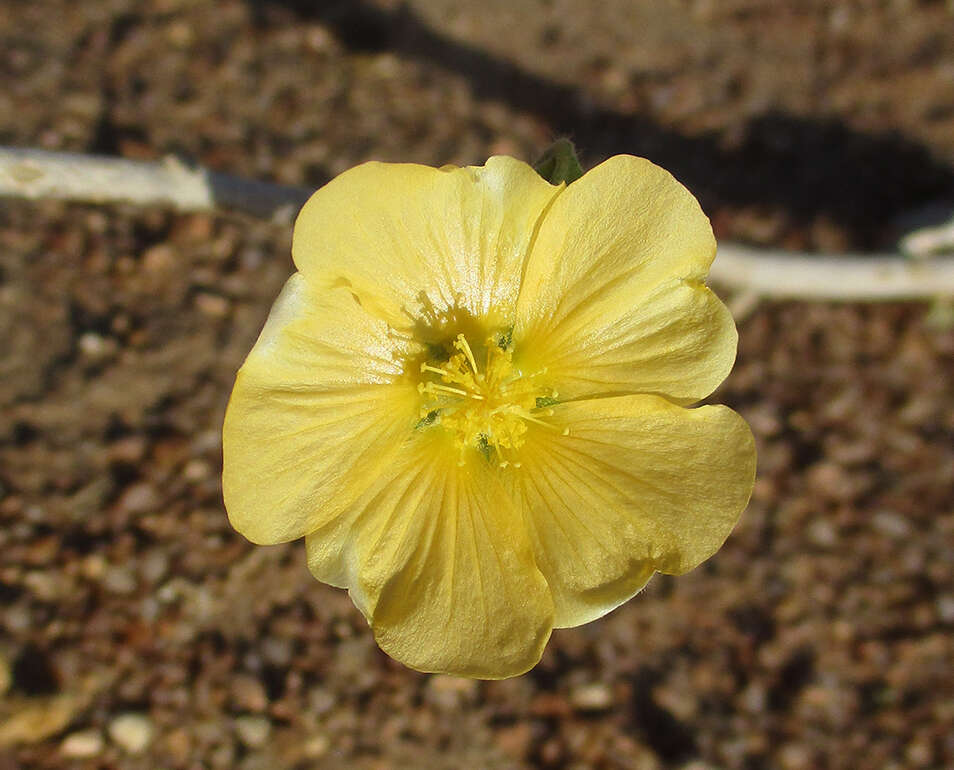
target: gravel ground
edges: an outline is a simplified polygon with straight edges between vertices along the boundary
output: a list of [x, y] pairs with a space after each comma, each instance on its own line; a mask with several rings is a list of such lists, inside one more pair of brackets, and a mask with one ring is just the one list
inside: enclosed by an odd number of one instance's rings
[[[713, 400], [730, 404], [750, 420], [759, 445], [760, 470], [751, 507], [722, 551], [688, 577], [656, 577], [643, 594], [596, 624], [555, 633], [540, 665], [522, 678], [478, 683], [410, 672], [381, 654], [345, 593], [313, 582], [305, 569], [302, 544], [254, 548], [229, 529], [220, 499], [221, 420], [233, 377], [290, 268], [290, 227], [233, 217], [0, 201], [0, 770], [20, 768], [741, 768], [943, 768], [954, 764], [954, 332], [925, 305], [760, 304], [740, 322], [739, 365]], [[420, 0], [411, 3], [165, 0], [12, 0], [0, 6], [0, 143], [156, 158], [175, 151], [219, 170], [313, 186], [365, 159], [468, 163], [502, 152], [530, 159], [556, 134], [571, 133], [589, 164], [619, 150], [645, 155], [670, 168], [700, 196], [720, 237], [821, 251], [890, 244], [899, 218], [954, 195], [954, 15], [946, 2], [751, 0], [586, 3]]]

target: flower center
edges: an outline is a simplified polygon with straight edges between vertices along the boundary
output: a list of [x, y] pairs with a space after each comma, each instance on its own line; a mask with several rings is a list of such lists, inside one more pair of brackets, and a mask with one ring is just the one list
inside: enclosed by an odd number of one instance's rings
[[485, 342], [481, 364], [464, 334], [459, 334], [452, 344], [456, 352], [445, 361], [432, 361], [421, 364], [421, 372], [427, 379], [417, 386], [422, 398], [420, 427], [438, 424], [453, 434], [462, 465], [468, 449], [477, 449], [489, 460], [496, 460], [502, 468], [510, 464], [509, 454], [524, 444], [529, 422], [553, 428], [543, 419], [553, 414], [552, 406], [557, 403], [557, 392], [539, 382], [547, 370], [526, 374], [513, 364], [508, 335], [498, 340], [491, 338]]

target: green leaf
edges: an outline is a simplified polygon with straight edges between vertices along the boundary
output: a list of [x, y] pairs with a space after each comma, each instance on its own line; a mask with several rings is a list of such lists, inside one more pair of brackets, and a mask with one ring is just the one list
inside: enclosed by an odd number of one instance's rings
[[569, 139], [563, 138], [557, 140], [546, 150], [534, 165], [534, 169], [546, 180], [552, 184], [571, 183], [582, 176], [584, 172], [579, 162], [574, 145]]

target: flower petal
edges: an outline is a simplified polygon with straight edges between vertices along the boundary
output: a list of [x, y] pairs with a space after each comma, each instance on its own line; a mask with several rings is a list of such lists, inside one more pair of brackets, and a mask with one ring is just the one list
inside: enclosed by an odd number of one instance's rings
[[403, 350], [385, 323], [366, 314], [346, 289], [317, 290], [297, 272], [289, 279], [271, 311], [263, 331], [238, 374], [226, 414], [223, 432], [223, 495], [232, 526], [255, 543], [275, 543], [295, 539], [326, 522], [350, 502], [411, 433], [418, 416], [418, 393], [402, 371]]
[[536, 567], [522, 521], [488, 463], [459, 467], [444, 435], [431, 433], [416, 436], [417, 447], [401, 452], [387, 470], [346, 515], [306, 537], [310, 568], [319, 579], [348, 584], [353, 600], [368, 619], [380, 647], [397, 660], [417, 670], [491, 679], [510, 677], [524, 672], [537, 663], [552, 629], [553, 606], [545, 580]]
[[528, 165], [509, 157], [493, 157], [482, 167], [437, 169], [413, 164], [366, 163], [343, 173], [315, 193], [301, 211], [294, 229], [293, 255], [296, 266], [311, 281], [326, 284], [345, 282], [365, 304], [395, 324], [419, 319], [431, 307], [439, 313], [454, 309], [482, 318], [504, 310], [502, 320], [510, 321], [526, 256], [540, 216], [562, 188], [548, 184]]
[[660, 284], [621, 314], [605, 307], [602, 301], [594, 303], [590, 312], [577, 314], [573, 320], [560, 324], [548, 334], [540, 334], [529, 347], [531, 358], [523, 365], [540, 369], [539, 361], [545, 361], [549, 377], [559, 385], [560, 398], [570, 400], [606, 394], [655, 393], [682, 404], [694, 403], [712, 392], [727, 376], [735, 361], [737, 341], [736, 327], [728, 309], [706, 286], [677, 279]]
[[667, 172], [644, 159], [618, 155], [590, 171], [557, 198], [543, 220], [528, 263], [518, 303], [515, 337], [533, 360], [547, 366], [564, 399], [614, 393], [652, 392], [686, 403], [704, 398], [725, 378], [735, 358], [736, 332], [730, 314], [713, 294], [702, 285], [716, 250], [710, 224], [692, 195]]
[[511, 476], [515, 495], [527, 514], [536, 560], [552, 591], [556, 612], [555, 627], [575, 626], [598, 618], [633, 596], [655, 571], [676, 574], [688, 571], [712, 555], [731, 532], [749, 499], [754, 481], [755, 453], [753, 436], [743, 418], [724, 406], [685, 409], [654, 395], [635, 395], [576, 402], [559, 406], [552, 420], [570, 428], [569, 436], [535, 427], [521, 451], [522, 467]]

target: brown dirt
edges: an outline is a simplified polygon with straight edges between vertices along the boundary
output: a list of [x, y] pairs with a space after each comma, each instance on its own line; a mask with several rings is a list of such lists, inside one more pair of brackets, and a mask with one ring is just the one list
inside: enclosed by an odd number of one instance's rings
[[[954, 330], [932, 325], [924, 306], [763, 305], [741, 323], [740, 364], [715, 399], [733, 405], [751, 422], [760, 446], [760, 473], [752, 504], [724, 550], [688, 577], [655, 579], [642, 595], [598, 623], [556, 633], [539, 667], [515, 681], [480, 683], [416, 674], [385, 658], [345, 594], [310, 580], [300, 545], [254, 548], [229, 529], [221, 504], [219, 428], [231, 381], [290, 268], [288, 228], [231, 217], [6, 201], [0, 212], [0, 768], [737, 768], [937, 768], [954, 766]], [[531, 159], [556, 133], [573, 134], [590, 164], [618, 150], [644, 154], [670, 168], [700, 196], [720, 236], [798, 248], [864, 248], [891, 242], [896, 219], [935, 201], [954, 199], [954, 15], [946, 2], [721, 0], [598, 3], [422, 0], [409, 3], [134, 0], [15, 0], [0, 5], [0, 143], [149, 157], [178, 151], [220, 170], [314, 186], [365, 158], [466, 164], [500, 151]]]

